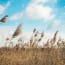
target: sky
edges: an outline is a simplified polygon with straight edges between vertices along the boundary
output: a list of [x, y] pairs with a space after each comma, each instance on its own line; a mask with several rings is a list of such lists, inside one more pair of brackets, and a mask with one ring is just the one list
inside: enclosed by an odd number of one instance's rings
[[35, 28], [40, 31], [44, 31], [46, 34], [47, 37], [44, 38], [47, 38], [48, 37], [47, 35], [51, 34], [50, 35], [52, 34], [50, 33], [53, 33], [58, 30], [60, 34], [64, 37], [65, 29], [65, 0], [0, 0], [0, 18], [1, 18], [5, 15], [9, 15], [7, 22], [5, 24], [1, 23], [0, 24], [0, 36], [1, 40], [0, 41], [3, 46], [2, 42], [4, 38], [5, 40], [5, 37], [7, 37], [11, 35], [15, 30], [18, 25], [21, 24], [22, 24], [23, 31], [24, 35], [28, 35], [28, 37], [34, 28]]

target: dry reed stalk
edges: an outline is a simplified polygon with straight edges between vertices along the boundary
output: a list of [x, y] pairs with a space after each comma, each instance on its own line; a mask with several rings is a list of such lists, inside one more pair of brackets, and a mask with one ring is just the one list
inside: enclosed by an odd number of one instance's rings
[[37, 37], [38, 36], [38, 32], [37, 31], [34, 35], [34, 37]]
[[35, 28], [33, 31], [33, 34], [31, 35], [33, 35], [30, 40], [30, 47], [34, 47], [34, 46], [36, 43], [36, 37], [38, 36], [38, 32]]
[[18, 42], [22, 42], [23, 41], [21, 37], [20, 39], [19, 37]]
[[62, 39], [60, 37], [57, 43], [58, 48], [61, 48], [62, 46]]
[[38, 48], [38, 45], [42, 40], [44, 36], [44, 32], [39, 33], [37, 34], [41, 36], [38, 38], [37, 39], [37, 44], [36, 44]]
[[12, 48], [13, 48], [13, 42], [10, 42], [9, 46], [7, 47]]
[[65, 41], [62, 41], [63, 44], [63, 48], [65, 48]]
[[30, 43], [30, 47], [32, 47], [33, 42], [33, 38], [31, 38], [29, 42]]
[[55, 44], [57, 37], [58, 31], [56, 31], [53, 37], [50, 42], [51, 43], [51, 47]]
[[41, 38], [39, 38], [38, 41], [39, 42], [43, 39]]
[[12, 38], [14, 38], [19, 35], [22, 31], [21, 28], [21, 24], [19, 25], [18, 26], [13, 35], [12, 34]]
[[6, 40], [5, 45], [5, 47], [8, 47], [10, 42], [10, 39], [8, 38], [6, 38], [5, 42]]
[[56, 39], [58, 32], [57, 30], [54, 35], [53, 40], [55, 42], [57, 38]]
[[11, 43], [11, 40], [17, 36], [22, 32], [21, 28], [21, 24], [19, 25], [18, 26], [16, 30], [12, 36], [12, 38], [10, 39], [6, 38], [8, 39], [5, 39], [10, 41], [9, 46], [13, 46], [13, 43]]
[[19, 44], [17, 44], [13, 47], [16, 48], [18, 51], [19, 47]]
[[49, 42], [49, 38], [44, 46], [45, 48], [49, 48], [50, 47]]
[[44, 36], [44, 32], [41, 32], [41, 38], [45, 37]]
[[37, 31], [34, 36], [34, 37], [33, 41], [34, 40], [33, 44], [32, 44], [34, 48], [37, 48], [38, 46], [38, 42], [42, 41], [40, 40], [42, 39], [38, 37], [39, 33], [38, 31]]
[[8, 39], [10, 38], [6, 38], [6, 41], [10, 40]]
[[33, 33], [37, 32], [36, 31], [36, 28], [34, 28]]
[[32, 46], [33, 49], [36, 45], [36, 40], [34, 40]]
[[40, 39], [39, 37], [38, 42], [40, 42], [44, 36], [44, 33], [42, 31], [40, 34]]
[[24, 47], [25, 49], [29, 48], [29, 44], [25, 43], [24, 42]]

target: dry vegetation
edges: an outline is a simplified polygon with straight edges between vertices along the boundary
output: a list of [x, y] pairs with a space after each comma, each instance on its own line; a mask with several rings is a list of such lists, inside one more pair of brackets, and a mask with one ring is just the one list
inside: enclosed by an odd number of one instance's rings
[[[46, 44], [45, 44], [41, 47], [40, 45], [39, 47], [39, 42], [41, 42], [42, 41], [44, 36], [44, 32], [41, 32], [41, 33], [35, 29], [34, 28], [33, 33], [29, 41], [25, 43], [24, 42], [21, 37], [20, 39], [19, 37], [19, 39], [18, 42], [19, 43], [14, 46], [13, 47], [13, 42], [11, 42], [11, 39], [7, 38], [6, 41], [10, 41], [9, 45], [7, 46], [6, 44], [6, 47], [4, 47], [0, 48], [0, 65], [65, 65], [65, 41], [60, 38], [58, 40], [56, 44], [55, 44], [58, 32], [59, 31], [56, 31], [52, 39], [47, 40]], [[14, 36], [19, 36], [17, 35], [21, 32], [16, 32], [20, 30], [21, 29], [18, 30], [19, 27], [18, 27], [14, 34]], [[12, 38], [14, 38], [13, 35]]]
[[38, 48], [32, 49], [21, 49], [17, 50], [13, 48], [12, 49], [8, 48], [1, 48], [0, 51], [0, 65], [65, 65], [65, 49], [64, 48], [60, 49], [62, 48], [56, 49], [48, 48], [36, 49]]
[[[61, 39], [60, 37], [57, 42], [57, 37], [58, 31], [56, 31], [53, 37], [51, 38], [53, 39], [48, 39], [46, 43], [42, 46], [39, 46], [39, 45], [44, 38], [44, 32], [40, 32], [35, 29], [34, 29], [31, 37], [29, 41], [28, 39], [28, 42], [25, 43], [24, 41], [26, 41], [21, 39], [23, 38], [19, 38], [18, 41], [18, 42], [14, 47], [13, 44], [15, 44], [11, 41], [14, 37], [15, 39], [21, 32], [21, 25], [19, 25], [14, 33], [11, 38], [12, 39], [9, 38], [6, 39], [6, 43], [7, 42], [4, 47], [1, 47], [0, 50], [0, 65], [65, 65], [65, 40]], [[4, 18], [0, 21], [5, 22], [6, 22], [6, 18]], [[9, 16], [4, 16], [7, 17]]]

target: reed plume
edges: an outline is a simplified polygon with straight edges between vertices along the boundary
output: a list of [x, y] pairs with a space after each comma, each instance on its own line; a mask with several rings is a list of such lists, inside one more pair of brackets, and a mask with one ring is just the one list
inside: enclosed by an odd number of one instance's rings
[[53, 37], [50, 42], [51, 44], [52, 47], [55, 43], [57, 39], [57, 37], [58, 31], [56, 31]]
[[12, 34], [12, 38], [14, 38], [20, 34], [22, 32], [21, 27], [22, 25], [21, 24], [19, 25], [18, 26], [13, 35]]
[[34, 34], [36, 32], [36, 28], [34, 28], [33, 31]]
[[49, 48], [50, 47], [49, 42], [49, 38], [44, 46], [45, 48]]
[[8, 15], [5, 15], [1, 20], [0, 18], [0, 22], [5, 23], [7, 21]]

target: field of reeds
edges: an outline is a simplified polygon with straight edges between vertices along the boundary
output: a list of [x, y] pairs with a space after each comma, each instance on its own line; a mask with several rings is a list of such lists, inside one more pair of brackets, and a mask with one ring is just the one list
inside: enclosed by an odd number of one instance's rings
[[30, 49], [20, 49], [18, 50], [14, 48], [0, 48], [0, 65], [65, 65], [65, 48], [59, 48], [55, 49], [51, 48], [46, 48], [36, 49], [38, 48]]
[[[18, 43], [15, 44], [17, 45], [12, 45], [15, 43], [11, 41], [18, 36], [22, 31], [21, 28], [21, 24], [20, 24], [15, 31], [11, 37], [12, 38], [6, 38], [5, 42], [6, 40], [6, 42], [4, 46], [0, 48], [0, 65], [65, 65], [65, 40], [61, 38], [60, 37], [57, 41], [57, 37], [58, 31], [55, 32], [52, 38], [47, 40], [46, 43], [42, 43], [44, 42], [41, 43], [44, 45], [40, 46], [41, 41], [44, 39], [45, 33], [44, 32], [40, 32], [36, 29], [33, 30], [32, 35], [28, 41], [26, 42], [21, 38], [18, 39]], [[3, 18], [2, 21], [5, 22], [5, 18]], [[7, 15], [6, 17], [8, 17]]]
[[[22, 39], [23, 38], [19, 38], [18, 41], [18, 42], [14, 47], [13, 44], [15, 43], [11, 42], [11, 41], [11, 39], [7, 38], [6, 41], [9, 41], [8, 44], [10, 45], [7, 46], [6, 44], [5, 46], [0, 48], [0, 65], [65, 65], [65, 41], [63, 39], [59, 38], [56, 44], [55, 44], [58, 32], [58, 31], [55, 32], [53, 38], [52, 39], [48, 39], [46, 43], [42, 46], [39, 46], [39, 42], [41, 42], [43, 40], [44, 36], [44, 32], [39, 32], [35, 29], [34, 29], [31, 37], [30, 40], [27, 40], [29, 41], [25, 43]], [[14, 36], [17, 36], [19, 32], [16, 31], [13, 35], [12, 38], [14, 38]]]

